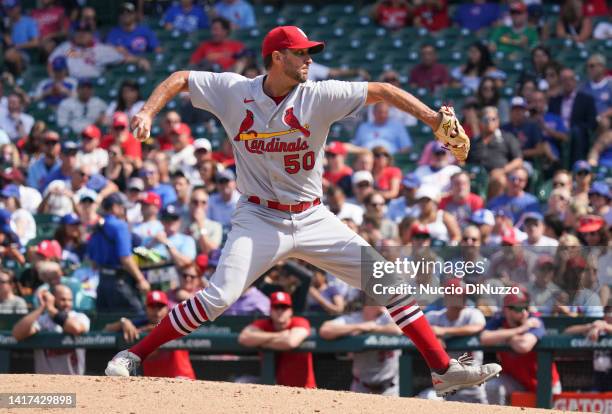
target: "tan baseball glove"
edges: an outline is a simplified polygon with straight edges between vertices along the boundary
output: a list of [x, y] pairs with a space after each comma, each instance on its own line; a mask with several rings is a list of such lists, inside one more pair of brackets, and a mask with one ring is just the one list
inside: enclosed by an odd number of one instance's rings
[[442, 143], [455, 157], [458, 161], [463, 162], [467, 159], [470, 148], [470, 140], [457, 118], [452, 107], [442, 106], [439, 111], [442, 115], [442, 119], [438, 127], [434, 132], [436, 139]]

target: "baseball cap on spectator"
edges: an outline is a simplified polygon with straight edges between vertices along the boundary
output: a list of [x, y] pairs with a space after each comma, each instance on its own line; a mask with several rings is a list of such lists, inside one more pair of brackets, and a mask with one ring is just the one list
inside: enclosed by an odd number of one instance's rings
[[218, 183], [228, 182], [231, 181], [235, 181], [236, 178], [234, 172], [230, 169], [225, 169], [225, 170], [218, 172], [215, 177], [215, 181]]
[[214, 249], [209, 253], [208, 260], [208, 266], [213, 267], [217, 267], [220, 260], [221, 254], [221, 249]]
[[585, 259], [581, 256], [577, 256], [570, 258], [566, 263], [566, 267], [569, 269], [584, 269], [587, 267], [587, 263]]
[[112, 120], [112, 124], [113, 128], [122, 127], [124, 128], [128, 126], [128, 117], [126, 113], [122, 112], [115, 112], [113, 115]]
[[212, 152], [212, 147], [211, 143], [208, 139], [204, 138], [199, 138], [195, 140], [194, 140], [193, 144], [194, 152], [196, 152], [200, 150], [205, 150], [208, 152]]
[[[464, 284], [462, 280], [462, 279], [455, 277], [447, 280], [442, 283], [443, 288], [444, 287], [453, 287], [457, 288], [459, 287], [464, 288]], [[465, 296], [467, 292], [463, 288], [461, 295], [457, 293], [457, 291], [454, 293], [450, 295], [454, 296]]]
[[53, 71], [58, 71], [67, 69], [67, 59], [63, 56], [57, 56], [52, 60], [51, 64]]
[[124, 2], [120, 7], [120, 13], [128, 12], [132, 13], [136, 11], [134, 4], [128, 2]]
[[513, 214], [511, 210], [508, 206], [501, 206], [493, 210], [493, 213], [495, 217], [504, 217], [508, 218], [513, 219]]
[[276, 291], [278, 292], [273, 292], [270, 296], [270, 305], [271, 307], [280, 306], [285, 306], [292, 307], [292, 302], [291, 295], [285, 292], [281, 291]]
[[591, 187], [588, 194], [591, 195], [599, 195], [604, 197], [608, 199], [611, 199], [612, 197], [610, 193], [610, 189], [607, 183], [602, 181], [597, 181], [599, 182], [594, 182]]
[[473, 212], [470, 218], [471, 222], [477, 225], [488, 225], [493, 226], [495, 223], [495, 217], [492, 211], [487, 209], [480, 209]]
[[323, 42], [311, 41], [301, 29], [295, 26], [279, 26], [269, 31], [263, 40], [262, 45], [262, 56], [265, 57], [269, 55], [274, 51], [279, 51], [285, 49], [308, 49], [308, 54], [313, 54], [321, 52], [325, 46]]
[[334, 141], [327, 145], [324, 152], [336, 155], [343, 155], [343, 156], [347, 154], [347, 150], [345, 145], [344, 144], [344, 143], [338, 141]]
[[521, 1], [513, 1], [512, 3], [511, 1], [509, 8], [511, 12], [518, 12], [523, 13], [527, 11], [527, 6]]
[[410, 233], [411, 237], [419, 236], [421, 237], [425, 236], [429, 237], [430, 233], [428, 227], [424, 224], [416, 222], [415, 222], [411, 225], [410, 229]]
[[110, 210], [114, 205], [118, 205], [125, 206], [126, 204], [126, 199], [125, 197], [122, 193], [118, 192], [114, 192], [116, 193], [112, 193], [103, 199], [102, 204], [102, 208], [105, 210]]
[[14, 198], [19, 199], [20, 197], [19, 187], [18, 186], [13, 184], [8, 184], [10, 185], [5, 186], [0, 193], [0, 197], [7, 198]]
[[157, 290], [153, 290], [148, 292], [146, 298], [146, 306], [150, 306], [159, 305], [167, 306], [169, 305], [169, 301], [167, 296], [165, 292]]
[[75, 141], [68, 140], [61, 143], [61, 152], [64, 154], [69, 154], [78, 152], [79, 146]]
[[517, 223], [517, 227], [520, 228], [526, 224], [528, 220], [540, 222], [544, 222], [544, 218], [543, 215], [538, 212], [533, 211], [529, 212], [524, 212]]
[[431, 150], [433, 154], [445, 154], [446, 152], [446, 150], [443, 145], [439, 141], [435, 141], [432, 143]]
[[516, 96], [511, 99], [511, 108], [519, 107], [523, 108], [527, 108], [527, 104], [524, 98], [520, 96]]
[[421, 186], [421, 182], [418, 176], [417, 176], [413, 173], [407, 173], [403, 178], [401, 184], [405, 186], [407, 188], [415, 189]]
[[79, 224], [82, 222], [81, 221], [77, 214], [71, 213], [64, 215], [61, 219], [60, 223], [64, 225], [72, 225]]
[[178, 208], [174, 205], [168, 205], [162, 210], [161, 215], [161, 220], [164, 221], [174, 221], [180, 219], [180, 212]]
[[78, 83], [78, 87], [93, 87], [93, 80], [92, 80], [88, 78], [81, 78]]
[[153, 192], [149, 191], [150, 192], [146, 192], [140, 200], [141, 203], [156, 206], [157, 208], [161, 208], [162, 204], [161, 197], [157, 194]]
[[60, 260], [62, 256], [62, 248], [58, 241], [54, 240], [42, 240], [36, 247], [35, 252], [41, 255], [47, 259], [54, 260]]
[[536, 264], [537, 269], [538, 268], [546, 266], [549, 267], [554, 267], [554, 259], [551, 255], [547, 254], [543, 254], [538, 257]]
[[172, 129], [171, 132], [180, 135], [186, 135], [191, 136], [191, 130], [189, 126], [185, 123], [180, 122], [182, 123], [176, 123], [172, 125]]
[[514, 246], [520, 243], [519, 242], [516, 231], [512, 226], [512, 228], [508, 228], [504, 229], [502, 233], [501, 244], [507, 246]]
[[589, 173], [593, 172], [592, 171], [592, 167], [587, 161], [583, 160], [579, 160], [574, 163], [572, 170], [574, 174], [585, 171]]
[[12, 213], [11, 212], [7, 210], [2, 208], [1, 210], [0, 208], [0, 233], [3, 233], [9, 235], [15, 234], [12, 230], [10, 225], [10, 221]]
[[94, 202], [96, 201], [98, 197], [98, 193], [97, 192], [93, 190], [88, 188], [85, 188], [79, 191], [79, 200], [80, 202], [89, 201]]
[[440, 192], [435, 186], [431, 185], [423, 185], [416, 191], [415, 198], [417, 200], [423, 199], [427, 198], [437, 203], [439, 200]]
[[81, 134], [84, 139], [97, 139], [101, 138], [102, 135], [100, 130], [96, 125], [92, 124], [90, 125], [89, 125], [83, 130]]
[[198, 254], [195, 259], [195, 263], [198, 269], [198, 271], [201, 275], [207, 268], [209, 263], [209, 257], [205, 254]]
[[505, 307], [516, 306], [528, 306], [529, 302], [529, 297], [527, 292], [523, 289], [519, 289], [519, 293], [508, 294], [504, 297], [503, 304]]
[[143, 181], [142, 178], [138, 177], [132, 177], [128, 182], [127, 188], [130, 190], [134, 189], [140, 191], [144, 191], [145, 186]]
[[369, 171], [361, 170], [363, 171], [358, 171], [353, 174], [352, 179], [352, 185], [356, 185], [362, 182], [368, 182], [369, 184], [373, 184], [374, 180], [372, 175]]
[[0, 171], [0, 176], [4, 181], [11, 182], [23, 183], [25, 179], [23, 175], [19, 170], [19, 169], [11, 167], [8, 167]]
[[594, 215], [585, 215], [580, 218], [578, 223], [577, 232], [582, 233], [589, 233], [593, 232], [598, 231], [603, 227], [605, 221], [604, 221], [603, 217]]

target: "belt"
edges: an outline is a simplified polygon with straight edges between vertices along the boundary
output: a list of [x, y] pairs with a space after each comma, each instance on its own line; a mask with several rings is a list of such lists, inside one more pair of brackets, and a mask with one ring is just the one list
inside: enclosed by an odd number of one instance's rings
[[388, 389], [394, 386], [395, 384], [393, 379], [385, 380], [379, 383], [365, 383], [355, 376], [353, 376], [353, 380], [358, 383], [369, 389], [372, 393], [382, 393]]
[[300, 213], [314, 206], [321, 204], [319, 197], [312, 201], [307, 201], [296, 204], [283, 204], [276, 201], [268, 200], [263, 200], [256, 196], [251, 196], [247, 198], [249, 202], [265, 206], [269, 208], [274, 209], [285, 212], [294, 213]]

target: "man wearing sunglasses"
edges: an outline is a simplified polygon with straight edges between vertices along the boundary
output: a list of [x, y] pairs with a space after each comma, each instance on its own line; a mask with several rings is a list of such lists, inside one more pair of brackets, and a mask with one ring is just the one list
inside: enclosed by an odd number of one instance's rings
[[48, 175], [51, 171], [60, 165], [59, 157], [60, 153], [60, 137], [58, 133], [49, 129], [42, 135], [42, 150], [43, 156], [33, 162], [28, 169], [27, 180], [27, 186], [41, 190]]
[[529, 178], [527, 170], [522, 167], [512, 170], [507, 176], [507, 188], [505, 193], [490, 200], [487, 204], [487, 209], [494, 210], [500, 207], [506, 207], [511, 211], [513, 222], [516, 223], [523, 213], [527, 211], [540, 211], [539, 203], [536, 197], [532, 194], [525, 191]]
[[[537, 388], [537, 355], [534, 348], [538, 341], [545, 335], [546, 331], [542, 320], [531, 315], [529, 311], [529, 295], [522, 289], [518, 294], [510, 294], [505, 297], [503, 303], [503, 311], [489, 321], [480, 336], [482, 346], [505, 345], [510, 347], [510, 351], [498, 352], [498, 356], [504, 371], [499, 377], [490, 381], [485, 385], [489, 404], [505, 405], [510, 403], [511, 394], [516, 391], [526, 391], [535, 393]], [[555, 364], [552, 363], [552, 394], [557, 394], [561, 392], [560, 378]]]

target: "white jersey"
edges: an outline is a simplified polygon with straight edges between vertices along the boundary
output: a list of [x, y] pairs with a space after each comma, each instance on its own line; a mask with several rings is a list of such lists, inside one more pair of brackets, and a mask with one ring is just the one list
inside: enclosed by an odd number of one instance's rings
[[356, 113], [364, 106], [367, 95], [367, 82], [347, 82], [332, 80], [317, 82], [308, 81], [298, 85], [277, 105], [263, 90], [264, 75], [251, 79], [232, 73], [216, 73], [191, 71], [189, 77], [189, 90], [193, 106], [211, 112], [219, 118], [233, 146], [236, 163], [238, 190], [244, 195], [291, 204], [303, 201], [311, 201], [322, 196], [322, 175], [325, 143], [331, 124]]

